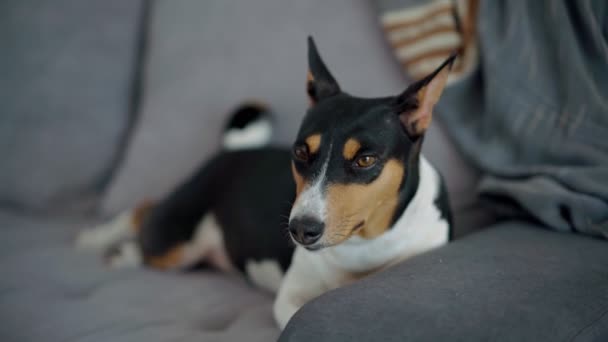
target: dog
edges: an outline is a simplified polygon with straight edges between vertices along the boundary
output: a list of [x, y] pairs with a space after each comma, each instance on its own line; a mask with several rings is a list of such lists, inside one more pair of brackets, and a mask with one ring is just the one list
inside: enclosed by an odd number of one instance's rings
[[237, 110], [226, 132], [224, 144], [227, 148], [205, 163], [185, 182], [159, 202], [146, 202], [122, 214], [107, 224], [82, 232], [77, 242], [79, 246], [104, 251], [111, 266], [144, 265], [163, 270], [189, 268], [203, 261], [223, 271], [244, 273], [255, 285], [277, 293], [272, 311], [281, 330], [301, 306], [328, 290], [339, 287], [413, 256], [441, 246], [451, 239], [451, 214], [445, 185], [441, 176], [420, 153], [425, 131], [431, 122], [434, 105], [438, 102], [456, 55], [451, 56], [431, 74], [412, 84], [398, 95], [378, 98], [354, 97], [343, 91], [320, 57], [313, 39], [308, 37], [308, 71], [306, 87], [310, 103], [291, 150], [267, 145], [271, 124], [269, 109], [259, 105], [249, 105]]

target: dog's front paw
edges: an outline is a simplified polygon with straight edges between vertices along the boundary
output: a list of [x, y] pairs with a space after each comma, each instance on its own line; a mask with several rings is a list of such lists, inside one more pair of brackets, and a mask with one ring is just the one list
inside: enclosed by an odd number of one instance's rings
[[90, 228], [80, 232], [77, 237], [75, 241], [75, 248], [83, 250], [102, 251], [108, 248], [114, 242], [112, 238], [102, 225], [101, 227]]
[[142, 255], [139, 247], [135, 241], [123, 241], [123, 242], [114, 246], [107, 250], [104, 256], [104, 261], [107, 266], [114, 269], [132, 268], [137, 267], [141, 265], [143, 261]]
[[122, 240], [132, 238], [134, 235], [131, 222], [131, 215], [128, 211], [121, 214], [110, 222], [91, 228], [86, 229], [80, 232], [75, 241], [75, 247], [83, 250], [104, 251], [119, 243]]
[[283, 330], [289, 321], [292, 317], [298, 310], [300, 306], [287, 299], [287, 298], [280, 293], [275, 300], [273, 307], [273, 312], [275, 320], [280, 330]]

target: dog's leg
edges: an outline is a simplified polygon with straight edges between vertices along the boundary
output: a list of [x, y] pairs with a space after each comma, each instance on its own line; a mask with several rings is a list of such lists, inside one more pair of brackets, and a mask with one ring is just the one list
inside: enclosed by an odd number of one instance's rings
[[86, 229], [79, 234], [76, 240], [76, 247], [80, 249], [99, 251], [104, 251], [123, 239], [132, 238], [135, 234], [132, 224], [132, 210], [123, 212], [110, 221], [95, 227]]
[[118, 243], [124, 240], [133, 239], [140, 227], [144, 218], [153, 206], [152, 201], [142, 201], [138, 206], [133, 209], [123, 212], [109, 222], [92, 228], [86, 229], [79, 234], [75, 243], [76, 247], [81, 249], [99, 251], [105, 251], [114, 246]]
[[[201, 261], [205, 261], [216, 268], [226, 272], [230, 272], [234, 269], [224, 246], [224, 242], [223, 233], [216, 220], [213, 214], [208, 213], [201, 221], [190, 230], [190, 239], [169, 245], [143, 248], [144, 253], [143, 260], [146, 265], [163, 270], [182, 270], [193, 266]], [[143, 234], [160, 234], [157, 238], [152, 240], [160, 241], [175, 240], [167, 237], [171, 234], [170, 230], [164, 228], [145, 231], [140, 232]]]
[[136, 266], [141, 264], [141, 254], [135, 240], [140, 229], [144, 219], [153, 207], [153, 202], [149, 201], [142, 201], [138, 206], [133, 209], [123, 212], [109, 222], [80, 232], [75, 242], [76, 248], [87, 250], [91, 250], [102, 253], [107, 262], [110, 266], [117, 267]]
[[136, 267], [142, 265], [143, 261], [143, 257], [140, 249], [136, 241], [132, 240], [126, 240], [118, 243], [116, 247], [110, 249], [106, 252], [104, 256], [105, 262], [109, 267], [114, 268], [121, 268]]
[[295, 285], [293, 278], [286, 276], [273, 305], [273, 313], [279, 329], [283, 330], [293, 315], [298, 311], [301, 306], [305, 304], [305, 301], [300, 298], [299, 291], [294, 289]]
[[292, 260], [292, 263], [284, 278], [274, 303], [273, 310], [276, 322], [281, 330], [283, 329], [294, 314], [305, 304], [331, 288], [333, 272], [327, 268], [327, 264], [322, 260], [320, 255], [305, 250], [301, 247], [297, 247]]
[[221, 270], [228, 272], [234, 269], [232, 264], [224, 247], [223, 234], [213, 215], [208, 213], [198, 225], [193, 227], [192, 238], [187, 241], [161, 246], [162, 252], [158, 253], [144, 253], [138, 241], [138, 234], [157, 234], [161, 236], [156, 240], [164, 241], [163, 236], [172, 233], [163, 228], [140, 230], [136, 210], [124, 212], [109, 223], [84, 231], [78, 236], [76, 244], [78, 248], [94, 250], [103, 253], [106, 264], [113, 268], [121, 268], [138, 266], [144, 263], [151, 267], [163, 270], [181, 270], [192, 266], [199, 262], [204, 261]]

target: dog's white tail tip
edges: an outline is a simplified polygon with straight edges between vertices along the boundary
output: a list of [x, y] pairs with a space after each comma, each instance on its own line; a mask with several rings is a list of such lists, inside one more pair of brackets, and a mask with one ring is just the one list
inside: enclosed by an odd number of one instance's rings
[[249, 102], [243, 104], [234, 111], [231, 118], [226, 127], [223, 139], [223, 147], [227, 150], [236, 150], [260, 148], [267, 145], [271, 142], [273, 131], [273, 123], [272, 116], [267, 106], [256, 102]]

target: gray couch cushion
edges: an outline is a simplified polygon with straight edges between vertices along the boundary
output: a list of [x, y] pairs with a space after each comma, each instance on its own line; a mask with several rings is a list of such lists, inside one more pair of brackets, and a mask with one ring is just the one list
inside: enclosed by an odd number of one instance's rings
[[326, 294], [310, 303], [297, 313], [282, 334], [280, 341], [541, 341], [608, 341], [608, 243], [601, 240], [547, 231], [524, 223], [504, 223], [457, 241], [445, 247], [409, 260], [395, 267], [349, 286]]
[[76, 231], [92, 222], [74, 219], [48, 220], [27, 218], [0, 211], [0, 342], [71, 341], [234, 341], [273, 341], [278, 335], [271, 312], [272, 297], [251, 287], [240, 278], [224, 275], [211, 271], [189, 274], [162, 273], [143, 269], [112, 271], [103, 267], [98, 256], [73, 250], [72, 241]]
[[128, 118], [128, 106], [142, 1], [124, 1], [120, 0], [50, 1], [15, 0], [0, 2], [0, 41], [4, 42], [0, 60], [0, 151], [0, 205], [34, 209], [46, 209], [60, 207], [70, 198], [82, 203], [83, 196], [94, 194], [111, 165]]

